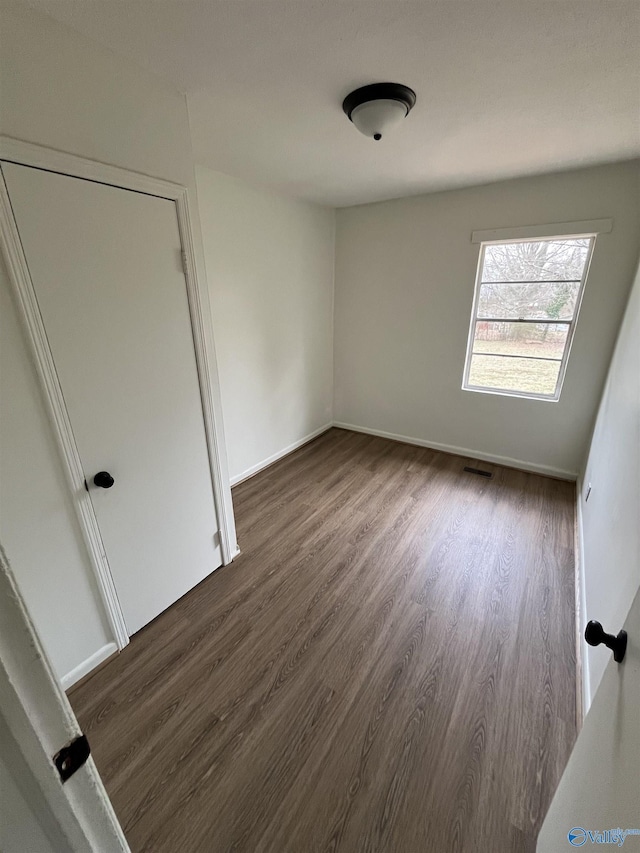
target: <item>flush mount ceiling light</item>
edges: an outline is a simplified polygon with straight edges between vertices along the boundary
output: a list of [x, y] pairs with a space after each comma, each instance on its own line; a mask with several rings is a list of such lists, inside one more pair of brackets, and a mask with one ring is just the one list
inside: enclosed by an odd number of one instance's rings
[[357, 89], [350, 93], [343, 101], [343, 111], [361, 133], [377, 141], [393, 126], [400, 123], [408, 114], [416, 102], [416, 93], [408, 87], [398, 83], [375, 83]]

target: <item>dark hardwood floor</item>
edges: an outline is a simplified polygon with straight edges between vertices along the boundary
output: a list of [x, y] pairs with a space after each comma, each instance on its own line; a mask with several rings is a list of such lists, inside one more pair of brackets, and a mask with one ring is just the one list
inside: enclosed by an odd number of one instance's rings
[[72, 704], [91, 743], [95, 759], [134, 853], [182, 853], [236, 851], [280, 853], [455, 853], [529, 853], [575, 739], [574, 484], [475, 462], [495, 474], [492, 480], [462, 472], [467, 459], [335, 429], [233, 490], [242, 555], [230, 566], [220, 569], [134, 637], [129, 648], [71, 693]]

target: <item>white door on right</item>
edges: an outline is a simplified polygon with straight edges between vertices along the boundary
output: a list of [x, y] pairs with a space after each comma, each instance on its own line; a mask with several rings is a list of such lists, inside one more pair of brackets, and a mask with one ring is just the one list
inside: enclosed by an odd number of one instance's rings
[[631, 853], [640, 853], [640, 590], [635, 598], [623, 627], [628, 632], [628, 644], [624, 661], [620, 664], [610, 661], [604, 674], [538, 838], [537, 853], [559, 853], [576, 849], [589, 850], [622, 849]]

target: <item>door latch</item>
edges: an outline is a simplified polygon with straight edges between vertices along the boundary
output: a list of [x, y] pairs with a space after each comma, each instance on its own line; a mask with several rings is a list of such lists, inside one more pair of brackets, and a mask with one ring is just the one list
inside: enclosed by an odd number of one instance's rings
[[67, 781], [73, 774], [85, 764], [90, 755], [91, 750], [88, 740], [83, 733], [65, 746], [60, 749], [52, 759], [58, 771], [60, 778], [63, 783]]

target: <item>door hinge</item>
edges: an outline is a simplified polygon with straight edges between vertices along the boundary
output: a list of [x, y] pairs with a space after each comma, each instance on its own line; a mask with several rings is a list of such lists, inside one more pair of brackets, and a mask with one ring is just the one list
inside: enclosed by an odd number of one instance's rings
[[60, 749], [58, 753], [53, 757], [53, 761], [58, 771], [60, 778], [63, 783], [67, 781], [74, 773], [84, 765], [89, 757], [91, 752], [88, 740], [83, 733], [68, 744]]
[[185, 250], [181, 250], [181, 255], [183, 271], [185, 276], [188, 276], [187, 254]]

